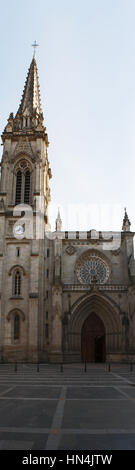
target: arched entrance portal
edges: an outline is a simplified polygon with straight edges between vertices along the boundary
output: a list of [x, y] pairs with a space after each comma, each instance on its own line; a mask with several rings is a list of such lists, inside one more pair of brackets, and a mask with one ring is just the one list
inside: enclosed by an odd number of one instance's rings
[[[85, 349], [86, 351], [86, 357], [88, 361], [109, 361], [111, 357], [113, 361], [117, 354], [119, 359], [121, 351], [122, 330], [121, 325], [121, 318], [119, 308], [114, 300], [111, 299], [104, 294], [98, 291], [97, 286], [90, 294], [86, 294], [78, 298], [71, 307], [69, 322], [65, 324], [64, 337], [63, 335], [64, 352], [68, 358], [76, 361], [85, 360]], [[93, 340], [93, 346], [91, 345]]]
[[106, 358], [106, 341], [105, 328], [101, 318], [93, 312], [87, 318], [84, 323], [82, 327], [81, 341], [82, 351], [82, 359], [83, 361], [92, 362], [105, 362]]

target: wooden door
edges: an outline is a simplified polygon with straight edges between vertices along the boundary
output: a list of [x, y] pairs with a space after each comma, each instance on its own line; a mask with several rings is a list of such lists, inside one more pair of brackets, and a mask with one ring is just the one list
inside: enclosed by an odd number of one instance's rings
[[85, 321], [82, 328], [82, 342], [81, 340], [82, 348], [82, 359], [83, 361], [92, 362], [105, 362], [105, 328], [103, 323], [99, 316], [94, 313], [91, 313]]

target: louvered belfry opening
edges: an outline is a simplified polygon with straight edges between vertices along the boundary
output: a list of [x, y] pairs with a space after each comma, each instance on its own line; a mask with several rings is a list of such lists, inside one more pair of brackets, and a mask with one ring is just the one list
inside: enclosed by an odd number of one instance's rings
[[21, 199], [22, 183], [22, 173], [20, 169], [17, 173], [16, 180], [16, 191], [15, 204], [17, 205], [21, 203]]
[[30, 171], [28, 170], [24, 173], [23, 171], [19, 170], [18, 171], [16, 177], [16, 190], [15, 201], [15, 205], [17, 205], [21, 203], [28, 204], [30, 204]]
[[28, 169], [25, 174], [25, 178], [24, 193], [24, 202], [25, 204], [29, 204], [30, 200], [30, 172]]

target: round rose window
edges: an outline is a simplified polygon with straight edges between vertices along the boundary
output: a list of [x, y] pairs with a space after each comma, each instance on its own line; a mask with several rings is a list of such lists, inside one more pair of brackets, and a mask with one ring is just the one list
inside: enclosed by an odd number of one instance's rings
[[78, 280], [82, 283], [91, 283], [93, 282], [101, 284], [106, 282], [108, 279], [110, 271], [107, 263], [95, 253], [90, 253], [81, 257], [78, 261], [76, 267], [76, 273]]

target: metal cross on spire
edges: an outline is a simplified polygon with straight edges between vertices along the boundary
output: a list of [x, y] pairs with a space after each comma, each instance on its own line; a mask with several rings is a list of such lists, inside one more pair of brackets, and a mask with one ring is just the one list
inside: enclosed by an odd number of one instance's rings
[[35, 41], [32, 45], [33, 49], [34, 47], [34, 52], [33, 57], [35, 57], [36, 51], [36, 47], [40, 46], [36, 43], [36, 39]]

